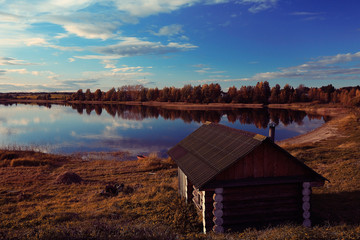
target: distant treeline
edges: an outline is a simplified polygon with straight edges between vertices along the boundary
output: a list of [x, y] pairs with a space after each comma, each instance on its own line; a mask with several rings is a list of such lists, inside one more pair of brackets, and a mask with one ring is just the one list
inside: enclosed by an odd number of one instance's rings
[[92, 93], [88, 88], [84, 93], [82, 89], [69, 96], [67, 100], [82, 101], [139, 101], [144, 102], [148, 101], [171, 102], [202, 103], [251, 103], [272, 104], [283, 103], [312, 102], [317, 101], [321, 103], [339, 103], [351, 105], [360, 105], [360, 86], [352, 87], [346, 87], [337, 89], [330, 85], [318, 88], [312, 87], [310, 88], [300, 84], [296, 89], [287, 84], [282, 88], [277, 83], [275, 87], [270, 88], [269, 84], [266, 80], [265, 82], [259, 82], [254, 86], [241, 86], [239, 89], [234, 86], [229, 88], [227, 92], [222, 91], [221, 86], [213, 83], [195, 86], [190, 85], [186, 85], [182, 88], [170, 87], [165, 87], [161, 89], [155, 88], [146, 88], [141, 85], [130, 85], [117, 88], [113, 88], [106, 92], [104, 92], [99, 89]]

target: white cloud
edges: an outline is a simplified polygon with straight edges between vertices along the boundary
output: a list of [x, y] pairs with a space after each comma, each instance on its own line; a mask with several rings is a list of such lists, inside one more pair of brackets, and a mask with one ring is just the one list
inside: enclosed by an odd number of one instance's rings
[[199, 70], [195, 70], [195, 72], [203, 74], [204, 73], [208, 73], [210, 69], [211, 70], [213, 68], [210, 68], [206, 67], [208, 68], [203, 68]]
[[0, 65], [33, 65], [32, 63], [28, 63], [24, 60], [19, 60], [14, 58], [6, 57], [0, 57]]
[[2, 4], [3, 11], [10, 12], [16, 12], [16, 14], [28, 17], [41, 15], [42, 14], [61, 14], [75, 12], [81, 9], [83, 9], [89, 6], [96, 1], [92, 0], [79, 0], [75, 1], [69, 0], [34, 0], [32, 1], [6, 1], [6, 4]]
[[183, 44], [171, 42], [167, 45], [164, 45], [159, 42], [143, 41], [137, 38], [131, 37], [126, 38], [122, 38], [123, 41], [119, 42], [118, 44], [95, 48], [96, 52], [106, 55], [115, 55], [120, 57], [124, 57], [153, 54], [155, 55], [164, 54], [182, 51], [197, 48], [197, 46], [187, 43]]
[[302, 16], [311, 16], [323, 14], [322, 12], [294, 12], [292, 13], [291, 14], [291, 15]]
[[285, 68], [281, 68], [280, 71], [259, 73], [250, 78], [244, 79], [245, 80], [263, 81], [267, 80], [283, 78], [291, 79], [322, 80], [355, 80], [360, 79], [360, 68], [358, 67], [349, 66], [345, 63], [360, 61], [360, 52], [356, 53], [338, 54], [334, 56], [328, 56], [320, 57], [316, 60], [307, 62], [303, 64], [297, 66], [293, 66]]
[[328, 65], [332, 64], [343, 63], [360, 60], [360, 52], [356, 52], [358, 53], [350, 54], [352, 53], [342, 54], [338, 54], [334, 56], [326, 56], [322, 57], [315, 61], [309, 62], [309, 64]]
[[224, 27], [230, 26], [231, 22], [232, 21], [227, 21], [224, 23], [218, 25]]
[[108, 71], [110, 72], [104, 71], [97, 72], [91, 71], [87, 72], [84, 72], [83, 74], [86, 78], [99, 79], [106, 79], [104, 78], [110, 79], [123, 81], [126, 80], [137, 80], [144, 77], [149, 76], [153, 75], [152, 74], [148, 72], [120, 72]]
[[[360, 65], [351, 66], [349, 63], [360, 62], [360, 51], [355, 53], [339, 54], [332, 56], [324, 56], [300, 65], [282, 68], [278, 71], [258, 73], [251, 77], [243, 78], [227, 78], [228, 76], [215, 75], [211, 76], [207, 79], [195, 80], [195, 82], [224, 82], [247, 81], [266, 81], [274, 79], [285, 79], [290, 80], [290, 79], [313, 80], [360, 80]], [[200, 65], [193, 65], [202, 69], [194, 71], [203, 74], [214, 73], [217, 71], [211, 71], [211, 68], [205, 67], [205, 65], [199, 64]]]
[[159, 30], [156, 34], [155, 32], [152, 34], [159, 36], [171, 36], [180, 34], [184, 32], [183, 27], [182, 25], [178, 24], [174, 24], [166, 26], [165, 26], [159, 29]]
[[74, 34], [80, 37], [83, 37], [89, 39], [99, 39], [106, 40], [115, 36], [112, 31], [115, 30], [115, 26], [110, 25], [112, 24], [106, 24], [109, 26], [95, 26], [91, 24], [77, 23], [70, 23], [72, 24], [67, 24], [63, 26], [66, 31], [70, 33]]
[[58, 35], [53, 38], [58, 39], [60, 39], [69, 37], [69, 34], [67, 33], [58, 33]]
[[180, 35], [180, 40], [187, 41], [191, 40], [188, 38], [190, 37], [188, 37], [184, 35], [182, 35], [181, 37]]
[[238, 0], [237, 3], [242, 4], [251, 5], [251, 6], [248, 10], [253, 13], [258, 13], [258, 12], [266, 10], [272, 8], [276, 6], [279, 0]]
[[2, 12], [0, 12], [0, 21], [3, 22], [20, 22], [23, 18], [20, 16], [13, 14]]
[[23, 74], [27, 74], [30, 72], [26, 69], [7, 69], [6, 72], [9, 73], [14, 73]]
[[192, 66], [196, 68], [200, 68], [201, 69], [197, 70], [194, 71], [200, 74], [218, 74], [225, 73], [225, 71], [221, 71], [215, 70], [217, 71], [210, 71], [214, 68], [211, 68], [204, 64], [196, 64], [198, 65], [194, 65]]
[[24, 43], [28, 46], [39, 46], [48, 44], [48, 42], [43, 38], [32, 38], [28, 39], [24, 39]]
[[49, 44], [51, 45], [45, 45], [45, 47], [49, 47], [63, 51], [84, 51], [84, 49], [80, 47], [68, 47], [53, 45]]
[[25, 75], [25, 74], [35, 76], [44, 76], [49, 79], [56, 80], [57, 80], [58, 77], [60, 77], [60, 75], [53, 73], [55, 72], [49, 71], [30, 71], [27, 69], [24, 68], [20, 69], [6, 69], [2, 70], [3, 72], [3, 74], [11, 74], [13, 73]]
[[201, 68], [208, 66], [205, 64], [195, 64], [197, 65], [192, 65], [192, 67]]
[[325, 19], [324, 14], [323, 12], [294, 12], [289, 15], [291, 15], [303, 17], [303, 20], [309, 21], [312, 20], [323, 20]]
[[242, 81], [246, 81], [249, 79], [245, 78], [206, 78], [208, 79], [194, 80], [190, 82], [199, 83], [206, 83], [213, 82], [217, 83], [224, 82], [233, 82]]
[[37, 46], [53, 48], [58, 50], [65, 51], [83, 51], [84, 49], [80, 47], [70, 46], [72, 47], [66, 46], [60, 46], [51, 44], [50, 45], [46, 39], [37, 37], [39, 38], [33, 38], [23, 39], [24, 42], [26, 46]]
[[69, 63], [70, 62], [74, 62], [76, 60], [73, 58], [68, 58]]
[[133, 16], [140, 17], [144, 17], [161, 13], [169, 13], [183, 7], [187, 7], [199, 2], [199, 0], [171, 0], [173, 1], [165, 0], [114, 0], [115, 4], [120, 11], [124, 11], [128, 13]]
[[114, 72], [124, 72], [135, 71], [140, 72], [144, 70], [145, 69], [150, 69], [153, 67], [144, 67], [140, 66], [134, 67], [130, 67], [125, 65], [124, 64], [122, 68], [116, 68], [111, 71]]
[[167, 47], [179, 49], [194, 49], [199, 47], [188, 43], [183, 44], [172, 42], [170, 42], [167, 46]]
[[210, 75], [209, 78], [224, 78], [222, 79], [226, 78], [229, 78], [231, 76], [225, 75]]
[[100, 60], [113, 59], [117, 59], [121, 58], [121, 56], [117, 56], [101, 55], [85, 55], [83, 56], [74, 56], [75, 58], [89, 60]]
[[107, 59], [104, 59], [102, 62], [102, 64], [106, 65], [103, 67], [105, 68], [116, 68], [116, 61], [111, 60]]

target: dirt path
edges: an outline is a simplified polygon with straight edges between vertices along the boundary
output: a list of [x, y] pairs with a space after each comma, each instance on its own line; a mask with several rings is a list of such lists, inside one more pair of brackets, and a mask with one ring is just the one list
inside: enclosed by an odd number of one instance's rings
[[333, 117], [331, 120], [325, 123], [320, 127], [309, 132], [305, 134], [294, 137], [280, 141], [276, 142], [278, 145], [282, 146], [287, 145], [302, 144], [311, 142], [312, 143], [320, 141], [340, 134], [337, 127], [339, 123], [348, 117], [348, 111], [345, 109], [336, 108], [334, 109], [325, 109], [309, 110], [303, 109], [310, 113], [314, 113], [326, 115]]

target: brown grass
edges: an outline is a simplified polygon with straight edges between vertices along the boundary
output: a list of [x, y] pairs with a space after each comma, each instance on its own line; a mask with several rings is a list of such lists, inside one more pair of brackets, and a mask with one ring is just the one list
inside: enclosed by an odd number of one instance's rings
[[[107, 239], [111, 236], [121, 239], [131, 235], [140, 239], [175, 239], [177, 232], [191, 232], [200, 228], [199, 221], [193, 206], [184, 204], [177, 196], [176, 169], [169, 159], [153, 158], [143, 162], [137, 161], [125, 161], [127, 162], [101, 160], [97, 161], [86, 161], [74, 159], [67, 159], [61, 166], [51, 167], [47, 165], [29, 166], [22, 165], [14, 167], [9, 164], [0, 168], [0, 231], [0, 240], [3, 233], [4, 238], [13, 238], [26, 239], [30, 238], [43, 239], [61, 239], [65, 236], [69, 236], [73, 239]], [[57, 184], [57, 179], [65, 172], [72, 172], [77, 174], [84, 180], [79, 184]], [[110, 197], [104, 197], [100, 193], [108, 184], [123, 183], [126, 188], [116, 196]], [[189, 217], [189, 222], [184, 220], [184, 216]]]

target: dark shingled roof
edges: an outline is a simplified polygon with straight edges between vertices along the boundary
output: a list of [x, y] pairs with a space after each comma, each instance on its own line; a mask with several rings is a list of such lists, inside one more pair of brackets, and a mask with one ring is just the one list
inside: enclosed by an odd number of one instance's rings
[[[269, 138], [261, 135], [245, 131], [231, 128], [223, 125], [207, 122], [184, 139], [168, 151], [168, 153], [172, 159], [176, 162], [178, 166], [185, 174], [196, 188], [201, 188], [210, 181], [218, 174], [222, 172], [230, 166], [251, 152], [265, 141], [272, 142]], [[275, 147], [289, 155], [289, 158], [297, 161], [311, 172], [314, 176], [322, 181], [327, 180], [298, 160], [290, 154], [275, 144], [274, 145]]]
[[234, 129], [223, 125], [211, 123], [206, 123], [199, 128], [167, 152], [176, 162], [180, 168], [190, 179], [193, 184], [198, 188], [202, 186], [212, 179], [216, 175], [224, 170], [239, 159], [245, 156], [264, 141], [267, 137], [257, 134], [245, 131]]

